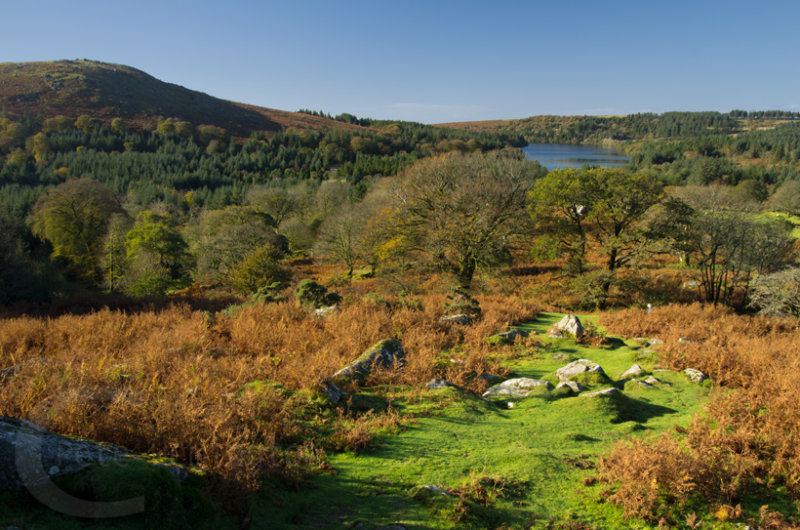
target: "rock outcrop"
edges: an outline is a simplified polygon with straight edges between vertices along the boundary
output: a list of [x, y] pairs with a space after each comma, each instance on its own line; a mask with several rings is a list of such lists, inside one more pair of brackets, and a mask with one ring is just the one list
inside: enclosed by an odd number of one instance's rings
[[579, 359], [568, 364], [559, 369], [555, 372], [560, 381], [568, 381], [577, 376], [585, 374], [595, 374], [605, 376], [606, 374], [600, 365], [588, 359]]
[[[25, 485], [39, 485], [54, 477], [74, 474], [93, 464], [129, 458], [145, 459], [120, 447], [107, 444], [100, 444], [89, 440], [67, 437], [52, 433], [33, 423], [23, 420], [0, 416], [0, 490], [11, 490], [18, 489]], [[153, 464], [163, 466], [179, 481], [183, 481], [188, 475], [187, 471], [177, 465], [159, 464]]]
[[541, 389], [548, 390], [552, 385], [547, 381], [528, 378], [514, 378], [489, 388], [483, 394], [483, 398], [506, 397], [521, 398], [526, 397], [535, 391]]
[[406, 362], [406, 356], [401, 343], [395, 339], [384, 339], [375, 344], [350, 364], [335, 373], [332, 378], [334, 382], [344, 380], [355, 378], [361, 379], [369, 375], [373, 369], [396, 369], [405, 366]]
[[572, 314], [568, 314], [563, 317], [552, 329], [549, 336], [556, 338], [568, 337], [579, 338], [584, 334], [585, 330], [577, 316]]

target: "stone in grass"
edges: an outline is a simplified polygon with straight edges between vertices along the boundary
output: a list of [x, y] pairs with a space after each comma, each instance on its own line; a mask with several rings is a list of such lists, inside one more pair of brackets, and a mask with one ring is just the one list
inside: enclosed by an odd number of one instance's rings
[[568, 388], [572, 391], [577, 394], [583, 392], [584, 388], [576, 381], [562, 381], [557, 384], [556, 387], [557, 390], [563, 388]]
[[487, 342], [492, 345], [506, 345], [513, 344], [517, 336], [524, 338], [529, 336], [529, 332], [522, 330], [515, 329], [506, 332], [493, 335], [488, 338]]
[[466, 325], [470, 324], [471, 320], [470, 316], [462, 313], [462, 314], [449, 315], [443, 316], [439, 319], [441, 323], [452, 324]]
[[699, 384], [706, 380], [707, 376], [700, 371], [692, 368], [688, 368], [684, 370], [684, 374], [689, 378], [691, 382]]
[[622, 392], [616, 388], [613, 387], [591, 392], [580, 393], [580, 397], [594, 397], [611, 396], [622, 395]]
[[347, 392], [345, 392], [339, 388], [336, 384], [330, 381], [323, 382], [323, 389], [329, 401], [333, 403], [337, 403], [345, 399], [349, 396]]
[[650, 385], [657, 385], [661, 383], [658, 379], [652, 376], [648, 376], [648, 377], [644, 379], [644, 382]]
[[424, 485], [414, 488], [411, 492], [411, 496], [415, 499], [421, 501], [429, 499], [433, 495], [438, 495], [450, 498], [453, 496], [441, 488], [431, 485]]
[[558, 369], [555, 373], [560, 381], [568, 381], [577, 376], [588, 375], [596, 375], [606, 379], [608, 378], [600, 365], [588, 359], [579, 359], [568, 364]]
[[630, 368], [620, 375], [620, 379], [626, 379], [638, 377], [644, 373], [644, 369], [638, 364], [633, 364]]
[[425, 385], [428, 390], [434, 390], [451, 387], [455, 387], [457, 386], [450, 382], [445, 379], [438, 378], [434, 378]]
[[585, 330], [577, 316], [572, 314], [567, 314], [552, 329], [550, 335], [551, 337], [558, 338], [569, 336], [576, 338], [580, 338], [584, 334]]
[[647, 389], [652, 388], [652, 385], [644, 381], [635, 378], [627, 381], [624, 386], [624, 391], [634, 391], [640, 389]]
[[528, 378], [514, 378], [506, 381], [498, 385], [492, 386], [483, 393], [483, 398], [504, 397], [509, 397], [520, 398], [527, 397], [536, 391], [547, 390], [552, 386], [550, 382], [546, 381]]
[[341, 312], [340, 308], [336, 305], [331, 305], [315, 309], [313, 312], [313, 316], [317, 318], [324, 318], [333, 314]]
[[336, 372], [332, 378], [335, 381], [348, 380], [355, 378], [362, 379], [371, 373], [374, 368], [380, 368], [384, 369], [395, 368], [400, 368], [406, 365], [406, 357], [401, 342], [395, 339], [384, 339], [375, 344], [349, 365]]

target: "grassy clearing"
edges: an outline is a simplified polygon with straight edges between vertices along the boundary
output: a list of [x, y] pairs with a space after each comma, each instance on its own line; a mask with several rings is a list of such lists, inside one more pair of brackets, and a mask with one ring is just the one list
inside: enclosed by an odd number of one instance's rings
[[[329, 458], [332, 471], [318, 476], [298, 492], [263, 489], [251, 513], [251, 528], [348, 527], [360, 523], [369, 528], [398, 523], [407, 528], [521, 527], [584, 523], [595, 527], [643, 527], [641, 523], [624, 521], [618, 508], [597, 501], [602, 495], [600, 485], [581, 486], [584, 481], [591, 485], [595, 460], [615, 442], [688, 425], [692, 415], [698, 412], [708, 388], [690, 384], [681, 373], [654, 372], [663, 384], [615, 398], [553, 397], [552, 392], [514, 401], [514, 408], [506, 409], [454, 388], [425, 392], [406, 387], [378, 389], [401, 414], [414, 414], [416, 421], [399, 434], [378, 439], [376, 448], [357, 454], [342, 453]], [[614, 380], [636, 361], [649, 371], [657, 369], [651, 357], [641, 357], [641, 346], [631, 341], [612, 347], [587, 347], [570, 340], [542, 338], [540, 347], [517, 346], [508, 366], [516, 377], [543, 378], [573, 359], [587, 358], [599, 363]], [[520, 327], [542, 335], [563, 315], [543, 312], [535, 322]], [[429, 484], [451, 493], [453, 497], [418, 488]]]

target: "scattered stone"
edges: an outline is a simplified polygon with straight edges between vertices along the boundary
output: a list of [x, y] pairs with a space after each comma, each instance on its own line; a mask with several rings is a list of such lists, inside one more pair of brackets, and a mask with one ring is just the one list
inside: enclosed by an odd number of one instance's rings
[[535, 390], [540, 388], [549, 389], [552, 385], [547, 381], [528, 378], [514, 378], [497, 385], [491, 387], [482, 394], [484, 398], [499, 396], [519, 397], [518, 398], [529, 396]]
[[478, 377], [484, 380], [491, 385], [496, 385], [501, 384], [504, 380], [504, 378], [495, 374], [481, 373]]
[[683, 288], [698, 288], [702, 285], [699, 281], [695, 280], [688, 280], [690, 281], [685, 281], [682, 285]]
[[447, 324], [453, 324], [466, 325], [470, 324], [471, 320], [470, 316], [462, 313], [463, 314], [459, 314], [442, 316], [439, 321]]
[[551, 338], [564, 338], [564, 336], [562, 332], [558, 331], [551, 331], [548, 336]]
[[696, 343], [699, 342], [695, 340], [690, 338], [685, 337], [681, 337], [678, 339], [678, 343]]
[[451, 497], [453, 496], [440, 488], [432, 485], [424, 485], [426, 486], [422, 486], [422, 488], [432, 492], [439, 493], [447, 497]]
[[641, 358], [648, 357], [654, 354], [655, 352], [654, 350], [647, 349], [643, 350], [642, 350], [637, 353], [637, 356]]
[[433, 390], [457, 386], [444, 379], [438, 378], [434, 378], [425, 385], [428, 390]]
[[517, 336], [524, 338], [529, 336], [529, 333], [527, 331], [516, 329], [515, 329], [502, 333], [497, 334], [490, 336], [486, 341], [493, 345], [497, 345], [506, 344], [504, 345], [513, 344]]
[[578, 382], [574, 381], [562, 381], [557, 384], [556, 389], [565, 388], [569, 388], [575, 393], [581, 393], [584, 389]]
[[608, 388], [592, 392], [582, 393], [579, 395], [582, 397], [613, 396], [614, 395], [622, 394], [620, 390], [616, 388], [612, 387], [613, 388]]
[[600, 365], [587, 359], [580, 359], [570, 363], [556, 371], [556, 374], [560, 381], [567, 381], [576, 376], [582, 374], [595, 373], [605, 375], [605, 373]]
[[575, 338], [579, 338], [583, 335], [585, 331], [578, 317], [572, 314], [567, 314], [552, 328], [550, 336], [552, 337], [555, 333], [560, 332], [562, 336], [571, 336]]
[[638, 377], [644, 373], [644, 369], [638, 364], [634, 364], [628, 370], [621, 374], [620, 379], [625, 379]]
[[400, 368], [406, 365], [406, 357], [401, 342], [395, 339], [385, 339], [380, 341], [367, 350], [357, 359], [346, 367], [341, 369], [333, 375], [333, 379], [350, 379], [354, 377], [362, 378], [370, 374], [373, 368]]
[[660, 384], [660, 381], [654, 377], [653, 376], [649, 376], [643, 380], [645, 382], [651, 385], [655, 385]]
[[340, 313], [341, 311], [338, 305], [331, 305], [315, 309], [313, 312], [313, 316], [317, 318], [323, 318], [331, 315], [336, 313]]
[[700, 371], [696, 369], [690, 368], [684, 369], [684, 374], [694, 383], [700, 384], [707, 379], [707, 376]]
[[637, 384], [645, 388], [652, 388], [652, 385], [644, 381], [642, 381], [638, 379], [633, 378], [633, 379], [628, 380], [625, 385], [625, 387], [628, 387], [628, 385], [635, 385]]
[[[99, 444], [88, 440], [62, 436], [48, 431], [33, 423], [23, 420], [0, 416], [0, 490], [15, 490], [20, 488], [26, 483], [40, 484], [53, 477], [77, 473], [92, 464], [131, 458], [145, 459], [120, 447], [107, 444]], [[164, 466], [180, 483], [187, 478], [188, 472], [179, 465], [158, 463], [153, 465]], [[21, 459], [31, 465], [20, 466], [16, 462]]]
[[553, 355], [552, 354], [552, 358], [558, 360], [563, 360], [568, 358], [569, 357], [567, 354], [563, 353], [558, 353]]
[[330, 381], [325, 381], [323, 385], [325, 393], [329, 400], [333, 403], [337, 403], [347, 398], [348, 394], [342, 390], [334, 383]]
[[508, 409], [513, 409], [515, 405], [513, 402], [507, 402], [507, 405], [506, 405]]
[[663, 340], [656, 338], [650, 338], [645, 346], [647, 347], [651, 347], [651, 346], [663, 344]]

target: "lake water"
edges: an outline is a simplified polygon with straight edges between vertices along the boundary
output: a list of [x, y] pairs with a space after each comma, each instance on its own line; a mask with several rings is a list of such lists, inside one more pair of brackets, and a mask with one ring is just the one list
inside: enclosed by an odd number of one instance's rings
[[606, 167], [618, 167], [626, 165], [630, 159], [624, 153], [611, 149], [595, 146], [564, 144], [531, 143], [521, 149], [528, 159], [535, 160], [549, 170], [564, 168], [581, 168], [585, 164]]

